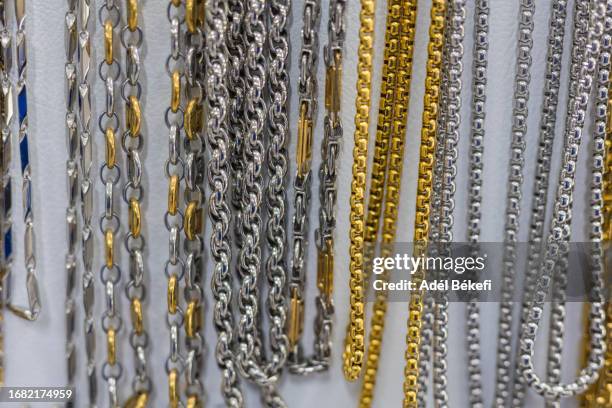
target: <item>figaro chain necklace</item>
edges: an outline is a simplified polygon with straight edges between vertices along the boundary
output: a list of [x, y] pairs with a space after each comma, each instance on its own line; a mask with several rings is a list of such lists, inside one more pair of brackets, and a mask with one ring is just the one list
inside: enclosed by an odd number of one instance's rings
[[140, 97], [143, 90], [139, 78], [141, 66], [140, 50], [143, 40], [143, 30], [138, 24], [140, 2], [137, 0], [127, 0], [126, 24], [121, 31], [121, 42], [126, 52], [126, 77], [121, 86], [121, 94], [125, 104], [126, 124], [124, 132], [121, 137], [121, 144], [126, 156], [127, 179], [123, 189], [123, 198], [128, 207], [128, 224], [129, 230], [125, 237], [125, 247], [129, 255], [129, 266], [130, 278], [125, 289], [126, 295], [130, 303], [132, 329], [130, 335], [130, 344], [134, 352], [135, 362], [135, 374], [132, 383], [133, 394], [126, 403], [126, 408], [143, 407], [147, 405], [152, 385], [147, 372], [147, 349], [149, 341], [143, 318], [143, 304], [146, 294], [144, 278], [144, 266], [143, 253], [145, 245], [144, 235], [142, 231], [141, 204], [144, 197], [144, 189], [141, 183], [143, 170], [140, 155], [144, 142], [142, 131], [142, 115]]
[[102, 322], [102, 328], [106, 335], [107, 356], [101, 372], [103, 377], [106, 382], [109, 395], [109, 407], [118, 407], [117, 384], [121, 377], [123, 371], [122, 364], [118, 359], [116, 343], [117, 336], [123, 324], [120, 312], [116, 307], [116, 290], [121, 281], [121, 270], [115, 255], [115, 240], [121, 229], [121, 221], [115, 206], [115, 187], [121, 182], [121, 173], [119, 163], [117, 159], [116, 138], [120, 128], [120, 120], [116, 104], [116, 84], [121, 75], [121, 66], [115, 52], [115, 31], [121, 21], [121, 10], [114, 0], [108, 0], [99, 7], [100, 24], [104, 27], [104, 59], [99, 66], [99, 76], [104, 85], [106, 92], [106, 99], [105, 110], [99, 117], [98, 126], [104, 137], [105, 151], [105, 159], [100, 168], [100, 178], [103, 185], [105, 194], [104, 203], [104, 211], [100, 218], [100, 228], [103, 235], [104, 251], [104, 263], [100, 271], [100, 278], [104, 287], [106, 309], [103, 313]]
[[180, 384], [179, 378], [183, 371], [185, 362], [180, 350], [181, 340], [181, 333], [184, 323], [184, 314], [180, 300], [181, 283], [185, 275], [185, 266], [181, 253], [181, 235], [184, 217], [180, 207], [180, 185], [185, 173], [184, 161], [181, 156], [181, 148], [184, 120], [184, 111], [182, 105], [182, 85], [184, 77], [185, 56], [182, 47], [182, 42], [185, 37], [184, 29], [185, 15], [185, 9], [181, 7], [181, 0], [169, 0], [167, 16], [170, 24], [170, 51], [166, 64], [166, 69], [170, 79], [170, 102], [164, 117], [168, 130], [168, 157], [164, 166], [164, 172], [168, 181], [168, 193], [167, 210], [164, 217], [164, 222], [169, 235], [169, 256], [164, 268], [167, 280], [167, 323], [169, 330], [170, 349], [165, 365], [168, 384], [168, 399], [170, 408], [176, 408], [183, 403], [179, 394]]
[[[557, 260], [567, 254], [569, 237], [571, 230], [571, 212], [576, 166], [587, 104], [589, 99], [597, 59], [601, 51], [600, 40], [604, 38], [604, 65], [609, 67], [609, 36], [602, 37], [604, 16], [612, 4], [603, 0], [596, 0], [592, 5], [586, 50], [580, 72], [575, 102], [572, 107], [566, 127], [563, 160], [553, 213], [551, 229], [547, 241], [546, 251], [540, 277], [530, 296], [531, 311], [528, 319], [523, 326], [520, 354], [522, 373], [527, 383], [540, 395], [550, 400], [573, 396], [582, 392], [597, 379], [598, 372], [603, 365], [604, 353], [604, 314], [602, 296], [603, 281], [601, 271], [602, 267], [601, 248], [597, 240], [593, 254], [593, 298], [589, 315], [592, 333], [590, 354], [586, 367], [582, 369], [575, 381], [567, 384], [550, 384], [542, 381], [535, 372], [533, 362], [535, 339], [542, 314], [544, 302]], [[596, 172], [593, 196], [597, 202], [597, 208], [602, 209], [602, 198], [600, 190], [601, 174]], [[601, 213], [596, 217], [592, 217], [592, 231], [601, 234]]]

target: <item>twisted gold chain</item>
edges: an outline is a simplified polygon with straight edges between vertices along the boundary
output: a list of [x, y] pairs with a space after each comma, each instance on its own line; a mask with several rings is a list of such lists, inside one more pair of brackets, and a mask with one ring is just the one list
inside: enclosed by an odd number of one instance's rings
[[364, 338], [365, 337], [363, 256], [364, 242], [364, 204], [369, 128], [370, 98], [374, 34], [374, 22], [375, 0], [361, 0], [360, 26], [357, 73], [358, 71], [355, 125], [352, 176], [350, 203], [350, 228], [349, 232], [350, 244], [350, 285], [350, 319], [343, 357], [343, 370], [345, 378], [350, 381], [355, 381], [362, 371], [365, 351]]
[[[421, 142], [419, 164], [414, 235], [415, 249], [415, 256], [424, 256], [429, 230], [429, 217], [431, 200], [432, 180], [432, 170], [434, 159], [440, 81], [442, 54], [444, 43], [443, 35], [445, 26], [445, 15], [447, 4], [447, 0], [434, 0], [432, 5], [430, 26], [429, 30], [430, 36], [428, 47], [427, 71], [425, 83], [424, 109], [422, 119]], [[405, 353], [406, 365], [404, 371], [404, 408], [417, 408], [417, 400], [419, 373], [419, 350], [421, 339], [421, 317], [423, 309], [423, 290], [416, 290], [411, 293], [409, 308], [408, 331], [406, 339], [407, 348]], [[419, 269], [411, 277], [417, 289], [425, 277], [424, 269]]]

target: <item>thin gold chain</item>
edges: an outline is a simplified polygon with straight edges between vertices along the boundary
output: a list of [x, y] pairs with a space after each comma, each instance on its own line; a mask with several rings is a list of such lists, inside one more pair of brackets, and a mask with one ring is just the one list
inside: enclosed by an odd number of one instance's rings
[[351, 190], [350, 203], [350, 229], [349, 233], [350, 243], [350, 285], [350, 319], [343, 357], [343, 370], [345, 378], [350, 381], [355, 381], [362, 371], [365, 351], [364, 339], [365, 335], [364, 302], [363, 252], [364, 246], [364, 208], [370, 108], [371, 99], [370, 95], [373, 53], [375, 0], [361, 0], [360, 26], [357, 73], [358, 71], [355, 124]]
[[[368, 253], [372, 255], [376, 245], [379, 229], [379, 224], [384, 193], [384, 202], [381, 256], [390, 256], [390, 246], [395, 240], [404, 152], [404, 144], [409, 101], [416, 17], [417, 0], [389, 1], [387, 22], [385, 52], [385, 64], [383, 68], [383, 83], [381, 95], [368, 210], [366, 221], [366, 262], [371, 262]], [[382, 343], [387, 305], [387, 291], [377, 291], [373, 309], [366, 364], [361, 392], [360, 408], [369, 408], [372, 403]]]
[[[425, 83], [424, 109], [422, 119], [421, 142], [419, 164], [414, 235], [415, 249], [415, 256], [420, 256], [424, 254], [429, 232], [429, 220], [431, 197], [436, 132], [442, 56], [442, 51], [444, 44], [445, 15], [447, 4], [447, 0], [433, 0], [429, 32], [430, 36], [428, 48], [427, 73]], [[417, 408], [417, 400], [419, 373], [419, 350], [421, 339], [421, 319], [423, 308], [423, 290], [416, 290], [411, 293], [409, 308], [408, 331], [406, 338], [407, 349], [405, 354], [406, 364], [404, 371], [404, 408]], [[419, 269], [413, 274], [412, 278], [417, 289], [425, 277], [425, 270]]]

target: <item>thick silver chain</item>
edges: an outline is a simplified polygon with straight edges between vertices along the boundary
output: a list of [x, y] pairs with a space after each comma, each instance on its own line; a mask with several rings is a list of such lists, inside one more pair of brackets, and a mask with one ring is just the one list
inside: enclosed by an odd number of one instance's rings
[[[474, 12], [474, 43], [472, 53], [473, 58], [472, 77], [471, 128], [470, 161], [468, 191], [468, 217], [467, 234], [468, 242], [476, 246], [480, 240], [483, 175], [484, 140], [485, 136], [486, 96], [489, 41], [489, 20], [490, 4], [489, 0], [477, 0]], [[480, 307], [477, 301], [471, 300], [466, 303], [466, 328], [467, 332], [466, 343], [467, 348], [470, 401], [473, 408], [484, 408], [483, 397], [481, 365], [482, 355], [480, 347], [480, 339], [481, 335], [480, 326]]]
[[[105, 140], [105, 159], [100, 168], [100, 177], [104, 192], [104, 211], [100, 218], [100, 228], [103, 236], [105, 261], [100, 271], [100, 278], [104, 286], [105, 302], [106, 307], [102, 317], [102, 328], [106, 335], [107, 357], [101, 372], [103, 378], [106, 382], [109, 396], [109, 407], [114, 408], [119, 406], [117, 391], [117, 385], [122, 375], [123, 369], [116, 348], [116, 340], [123, 324], [120, 312], [116, 306], [116, 292], [121, 280], [121, 270], [115, 254], [115, 243], [121, 228], [120, 218], [116, 206], [115, 194], [117, 185], [121, 182], [121, 171], [116, 155], [115, 142], [120, 129], [120, 120], [116, 104], [116, 85], [121, 75], [121, 65], [115, 53], [111, 53], [99, 65], [99, 76], [104, 85], [106, 93], [106, 102], [104, 111], [100, 114], [98, 123], [99, 129]], [[121, 10], [114, 0], [108, 0], [101, 4], [98, 13], [100, 25], [105, 27], [105, 37], [111, 40], [105, 42], [105, 55], [114, 47], [116, 30], [121, 21]]]
[[[591, 218], [591, 238], [594, 242], [592, 273], [594, 285], [589, 316], [591, 337], [589, 357], [585, 368], [581, 370], [575, 381], [567, 384], [543, 382], [535, 372], [533, 362], [535, 340], [551, 280], [557, 266], [557, 260], [565, 257], [569, 249], [569, 242], [571, 230], [571, 213], [575, 180], [575, 173], [587, 106], [592, 86], [594, 72], [599, 58], [600, 74], [604, 76], [603, 80], [607, 85], [609, 75], [611, 38], [609, 34], [603, 35], [604, 27], [604, 15], [608, 28], [612, 7], [612, 1], [596, 0], [592, 4], [585, 54], [579, 73], [577, 90], [566, 125], [561, 172], [554, 205], [551, 227], [547, 240], [545, 256], [536, 285], [529, 297], [530, 314], [523, 326], [520, 354], [522, 373], [527, 383], [540, 395], [550, 400], [573, 396], [582, 392], [597, 379], [599, 371], [603, 365], [606, 346], [603, 302], [602, 255], [599, 243], [601, 239], [601, 211], [602, 205], [601, 182], [601, 172], [595, 171], [592, 187], [595, 202], [591, 205], [601, 210]], [[601, 168], [602, 164], [595, 164], [595, 169]], [[603, 153], [598, 160], [603, 161]]]
[[[66, 62], [65, 66], [66, 88], [66, 112], [65, 121], [67, 133], [67, 155], [66, 168], [68, 192], [68, 204], [66, 214], [67, 238], [67, 251], [65, 259], [66, 283], [65, 317], [66, 325], [66, 352], [67, 374], [67, 385], [73, 387], [75, 378], [76, 364], [75, 344], [76, 336], [75, 330], [76, 318], [75, 304], [76, 304], [75, 294], [77, 267], [77, 259], [78, 233], [77, 229], [78, 217], [77, 203], [79, 199], [78, 168], [78, 142], [76, 109], [77, 91], [77, 77], [76, 56], [78, 36], [77, 31], [77, 0], [68, 0], [68, 7], [65, 17], [65, 40]], [[74, 403], [70, 402], [65, 405], [72, 408]]]
[[505, 215], [504, 244], [504, 250], [502, 270], [502, 290], [500, 306], [497, 350], [496, 381], [494, 407], [505, 408], [511, 391], [510, 387], [512, 375], [511, 367], [512, 349], [512, 317], [516, 256], [516, 244], [518, 237], [521, 198], [522, 193], [525, 141], [527, 129], [527, 105], [529, 97], [530, 72], [532, 60], [531, 53], [533, 45], [533, 37], [535, 5], [535, 0], [521, 0], [519, 10], [519, 20], [518, 51], [514, 87], [512, 121], [512, 135]]
[[261, 254], [262, 250], [261, 236], [262, 228], [261, 209], [263, 202], [263, 161], [265, 157], [263, 135], [266, 119], [266, 103], [264, 99], [264, 90], [266, 86], [266, 60], [263, 52], [267, 37], [265, 21], [265, 3], [261, 0], [249, 0], [246, 4], [244, 26], [245, 43], [249, 45], [245, 50], [245, 73], [246, 83], [244, 112], [246, 123], [243, 160], [245, 164], [242, 203], [241, 233], [238, 263], [241, 285], [238, 302], [241, 315], [238, 324], [238, 348], [237, 362], [240, 373], [247, 379], [261, 386], [264, 393], [264, 405], [283, 406], [283, 402], [275, 391], [275, 384], [287, 357], [288, 340], [284, 330], [286, 319], [286, 301], [285, 297], [286, 273], [282, 268], [276, 268], [274, 275], [267, 274], [269, 289], [267, 300], [267, 309], [270, 320], [270, 331], [269, 342], [272, 352], [268, 361], [263, 356], [258, 302], [259, 284], [262, 268]]
[[183, 230], [184, 213], [181, 209], [180, 203], [181, 183], [184, 179], [185, 171], [184, 161], [181, 155], [181, 143], [183, 139], [184, 117], [183, 100], [181, 92], [184, 80], [185, 58], [183, 51], [185, 8], [175, 1], [171, 0], [168, 3], [167, 13], [170, 29], [170, 51], [166, 61], [166, 71], [169, 77], [170, 87], [170, 102], [165, 112], [164, 118], [168, 133], [168, 156], [164, 165], [164, 172], [168, 182], [168, 201], [167, 210], [164, 216], [164, 224], [168, 232], [169, 241], [169, 256], [164, 266], [164, 270], [167, 281], [167, 303], [166, 322], [168, 327], [170, 347], [165, 363], [165, 367], [168, 383], [168, 399], [170, 408], [175, 408], [184, 404], [179, 391], [181, 375], [184, 371], [185, 363], [181, 348], [181, 334], [184, 324], [184, 312], [180, 298], [180, 294], [185, 274], [185, 264], [182, 256], [181, 241], [181, 234]]
[[121, 85], [121, 94], [126, 110], [126, 125], [121, 138], [121, 145], [126, 157], [127, 176], [123, 188], [123, 198], [128, 208], [129, 227], [123, 244], [129, 255], [129, 272], [130, 278], [125, 287], [125, 292], [130, 304], [132, 326], [129, 341], [134, 353], [134, 377], [132, 381], [133, 394], [128, 401], [145, 401], [149, 398], [152, 385], [147, 368], [147, 350], [150, 340], [144, 323], [144, 303], [146, 295], [144, 258], [145, 241], [142, 224], [141, 206], [145, 195], [142, 180], [143, 172], [141, 154], [145, 141], [142, 125], [143, 111], [141, 103], [142, 85], [140, 81], [141, 63], [140, 52], [144, 37], [144, 33], [138, 22], [140, 13], [139, 8], [142, 4], [139, 0], [129, 0], [127, 8], [126, 23], [121, 31], [121, 43], [124, 49], [126, 58], [126, 76]]
[[[532, 287], [536, 278], [535, 272], [539, 266], [546, 218], [546, 204], [548, 192], [552, 152], [557, 118], [556, 113], [558, 104], [566, 17], [567, 13], [567, 2], [563, 0], [554, 0], [551, 6], [549, 27], [546, 71], [544, 83], [544, 101], [542, 105], [534, 190], [531, 209], [529, 236], [529, 244], [526, 275], [522, 293], [523, 295]], [[520, 361], [515, 359], [515, 371], [512, 394], [512, 406], [518, 408], [523, 406], [525, 395], [525, 383], [520, 371]], [[587, 2], [583, 0], [576, 2], [575, 24], [575, 41], [577, 36], [576, 24], [580, 22], [581, 11]], [[529, 314], [528, 304], [522, 303], [521, 323], [525, 322]], [[571, 69], [572, 82], [579, 64], [576, 68]], [[574, 53], [572, 68], [576, 62], [575, 56], [580, 53]]]
[[91, 173], [93, 154], [93, 144], [91, 130], [92, 111], [91, 106], [91, 80], [90, 76], [91, 64], [91, 36], [90, 17], [91, 11], [90, 0], [79, 0], [79, 26], [78, 45], [79, 73], [80, 83], [78, 88], [79, 102], [79, 123], [80, 157], [81, 177], [80, 181], [81, 207], [81, 234], [83, 271], [82, 282], [84, 316], [83, 327], [85, 340], [86, 360], [86, 371], [88, 380], [89, 400], [89, 407], [96, 407], [97, 391], [96, 366], [95, 358], [96, 348], [93, 309], [95, 301], [93, 265], [94, 247], [92, 222], [93, 216], [93, 182]]
[[321, 0], [306, 0], [303, 7], [301, 36], [302, 42], [299, 65], [300, 71], [298, 86], [299, 101], [298, 106], [298, 128], [296, 162], [296, 173], [293, 180], [294, 190], [294, 204], [295, 212], [293, 218], [292, 255], [291, 272], [289, 283], [289, 292], [291, 300], [291, 308], [288, 332], [290, 344], [290, 350], [288, 358], [288, 364], [290, 371], [300, 374], [304, 374], [308, 364], [303, 354], [302, 336], [304, 320], [304, 308], [306, 275], [305, 274], [308, 245], [309, 219], [312, 177], [312, 160], [313, 128], [316, 122], [318, 104], [317, 79], [319, 44], [318, 34], [320, 22]]

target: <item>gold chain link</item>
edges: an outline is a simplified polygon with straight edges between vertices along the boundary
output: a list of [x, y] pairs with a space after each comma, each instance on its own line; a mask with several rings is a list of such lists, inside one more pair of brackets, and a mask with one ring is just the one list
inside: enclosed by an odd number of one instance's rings
[[[425, 83], [424, 109], [422, 119], [421, 142], [419, 164], [414, 235], [415, 253], [417, 257], [424, 255], [429, 231], [429, 220], [431, 197], [436, 132], [442, 56], [442, 51], [444, 44], [445, 15], [447, 4], [447, 0], [433, 0], [429, 32], [430, 36], [428, 48], [427, 73]], [[406, 365], [404, 371], [404, 408], [418, 408], [417, 403], [419, 372], [419, 350], [421, 339], [421, 320], [423, 308], [423, 290], [416, 290], [411, 293], [409, 309], [408, 330], [406, 341], [407, 348], [405, 353]], [[419, 269], [411, 277], [417, 289], [425, 277], [424, 269]]]
[[358, 52], [358, 71], [355, 124], [351, 191], [350, 202], [350, 229], [349, 233], [350, 243], [350, 319], [343, 357], [343, 370], [345, 378], [350, 381], [355, 381], [359, 376], [363, 367], [365, 347], [364, 294], [363, 259], [364, 239], [364, 202], [366, 179], [367, 156], [369, 132], [369, 119], [371, 98], [370, 91], [371, 86], [374, 32], [375, 0], [361, 0], [359, 45]]
[[[378, 239], [379, 226], [384, 194], [384, 206], [381, 256], [390, 256], [390, 246], [395, 242], [397, 215], [397, 209], [399, 204], [401, 180], [403, 169], [404, 145], [408, 108], [416, 17], [416, 0], [395, 0], [389, 2], [385, 40], [385, 63], [383, 67], [383, 82], [381, 92], [377, 130], [365, 235], [366, 246], [364, 256], [366, 265], [370, 264]], [[387, 291], [377, 291], [373, 309], [364, 377], [359, 404], [361, 408], [369, 408], [372, 404], [378, 366], [382, 343], [387, 305]], [[387, 280], [386, 272], [381, 278]]]

